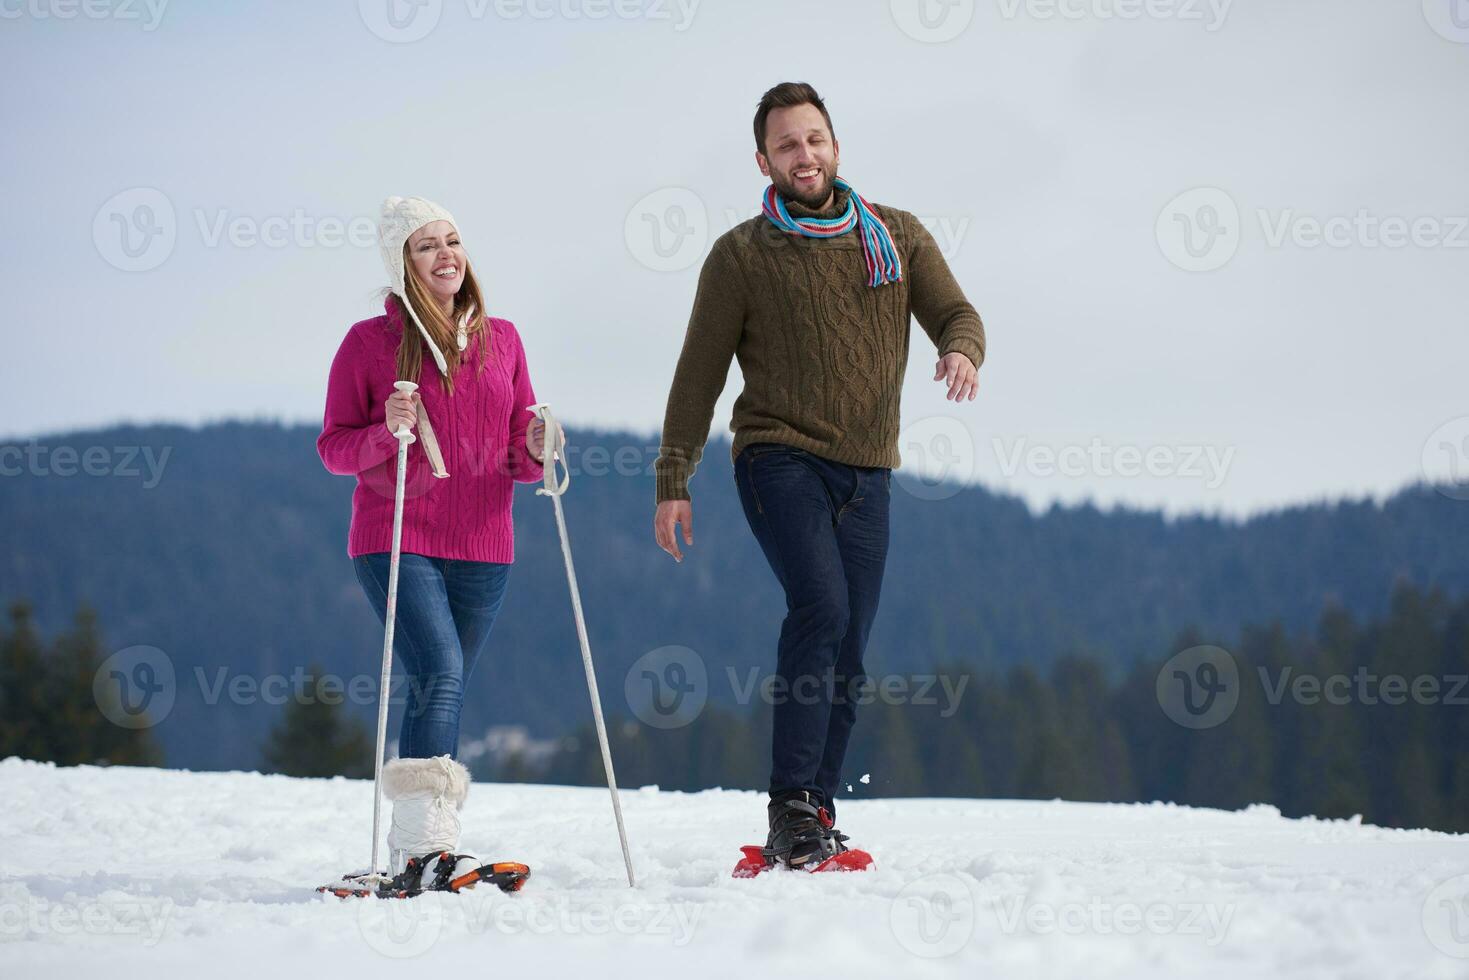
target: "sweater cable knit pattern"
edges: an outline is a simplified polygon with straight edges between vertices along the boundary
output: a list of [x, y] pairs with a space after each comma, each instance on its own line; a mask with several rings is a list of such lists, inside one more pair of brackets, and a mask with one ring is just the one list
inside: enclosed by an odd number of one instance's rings
[[[911, 321], [914, 317], [940, 353], [961, 352], [978, 367], [984, 362], [986, 341], [982, 321], [959, 287], [931, 235], [910, 212], [873, 204], [891, 231], [903, 263], [904, 279], [874, 288], [867, 284], [861, 240], [853, 234], [823, 240], [785, 234], [760, 215], [721, 235], [706, 258], [667, 404], [659, 457], [655, 465], [657, 501], [689, 499], [688, 484], [701, 458], [716, 402], [723, 390], [731, 359], [737, 359], [746, 384], [733, 408], [734, 455], [752, 442], [780, 442], [850, 465], [897, 468], [901, 462], [898, 447], [901, 386], [908, 359]], [[790, 202], [792, 216], [830, 217], [846, 208], [846, 191], [839, 188], [832, 207], [818, 213]]]

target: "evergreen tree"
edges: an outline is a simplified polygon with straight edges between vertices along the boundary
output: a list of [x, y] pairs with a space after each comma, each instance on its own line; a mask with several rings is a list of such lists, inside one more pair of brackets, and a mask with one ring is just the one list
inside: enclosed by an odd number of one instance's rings
[[11, 627], [0, 639], [0, 757], [12, 755], [64, 765], [93, 764], [155, 765], [162, 759], [147, 727], [125, 729], [111, 722], [106, 704], [99, 704], [96, 698], [116, 696], [108, 684], [94, 689], [94, 679], [104, 660], [96, 615], [86, 606], [78, 611], [73, 629], [56, 637], [47, 650], [35, 632], [28, 605], [20, 601], [11, 607]]
[[[264, 750], [263, 771], [302, 777], [327, 777], [340, 775], [352, 778], [370, 778], [374, 773], [373, 741], [364, 727], [350, 717], [341, 703], [334, 697], [330, 700], [322, 698], [320, 684], [315, 684], [301, 698], [290, 701], [285, 707], [281, 718], [270, 734]], [[322, 673], [320, 666], [313, 664], [309, 669], [309, 676], [319, 678]]]
[[36, 634], [29, 604], [18, 600], [9, 607], [10, 624], [0, 641], [0, 757], [16, 756], [41, 760], [49, 760], [52, 733], [43, 692], [44, 661], [40, 642]]

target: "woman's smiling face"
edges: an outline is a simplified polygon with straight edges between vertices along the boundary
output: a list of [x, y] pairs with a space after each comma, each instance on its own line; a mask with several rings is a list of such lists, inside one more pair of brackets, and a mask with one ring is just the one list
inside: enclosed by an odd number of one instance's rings
[[408, 252], [414, 272], [430, 293], [442, 306], [450, 307], [464, 280], [467, 261], [458, 232], [449, 221], [440, 220], [429, 223], [408, 238]]

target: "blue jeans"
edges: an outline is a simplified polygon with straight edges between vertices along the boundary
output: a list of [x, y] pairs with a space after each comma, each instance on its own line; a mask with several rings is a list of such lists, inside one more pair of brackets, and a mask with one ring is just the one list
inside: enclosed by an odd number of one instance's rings
[[[444, 559], [404, 553], [400, 558], [393, 655], [406, 677], [406, 696], [399, 737], [399, 758], [426, 758], [446, 754], [457, 758], [459, 723], [465, 689], [477, 661], [486, 644], [505, 595], [511, 564]], [[354, 558], [354, 570], [367, 597], [385, 626], [390, 554], [372, 553]]]
[[778, 643], [770, 795], [796, 790], [816, 791], [831, 813], [856, 712], [855, 698], [866, 681], [862, 658], [878, 605], [889, 540], [890, 469], [844, 465], [780, 443], [755, 443], [744, 448], [734, 462], [735, 480], [745, 516], [785, 593], [787, 608]]

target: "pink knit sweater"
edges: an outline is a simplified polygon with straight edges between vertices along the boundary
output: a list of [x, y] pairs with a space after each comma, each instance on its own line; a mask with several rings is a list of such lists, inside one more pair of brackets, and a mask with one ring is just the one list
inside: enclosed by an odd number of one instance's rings
[[[490, 330], [477, 333], [461, 356], [452, 398], [441, 390], [441, 375], [431, 357], [425, 356], [418, 390], [442, 452], [448, 478], [435, 478], [420, 443], [409, 446], [401, 551], [441, 558], [507, 563], [514, 561], [514, 535], [511, 511], [514, 482], [540, 482], [543, 467], [527, 453], [524, 435], [535, 402], [522, 343], [512, 322], [490, 317]], [[395, 488], [397, 440], [385, 429], [385, 402], [394, 390], [396, 355], [403, 329], [391, 296], [385, 304], [388, 314], [353, 324], [336, 355], [329, 375], [323, 429], [316, 443], [319, 455], [330, 473], [357, 476], [348, 543], [348, 556], [390, 551]], [[482, 339], [492, 330], [494, 340], [482, 371], [476, 375]]]

